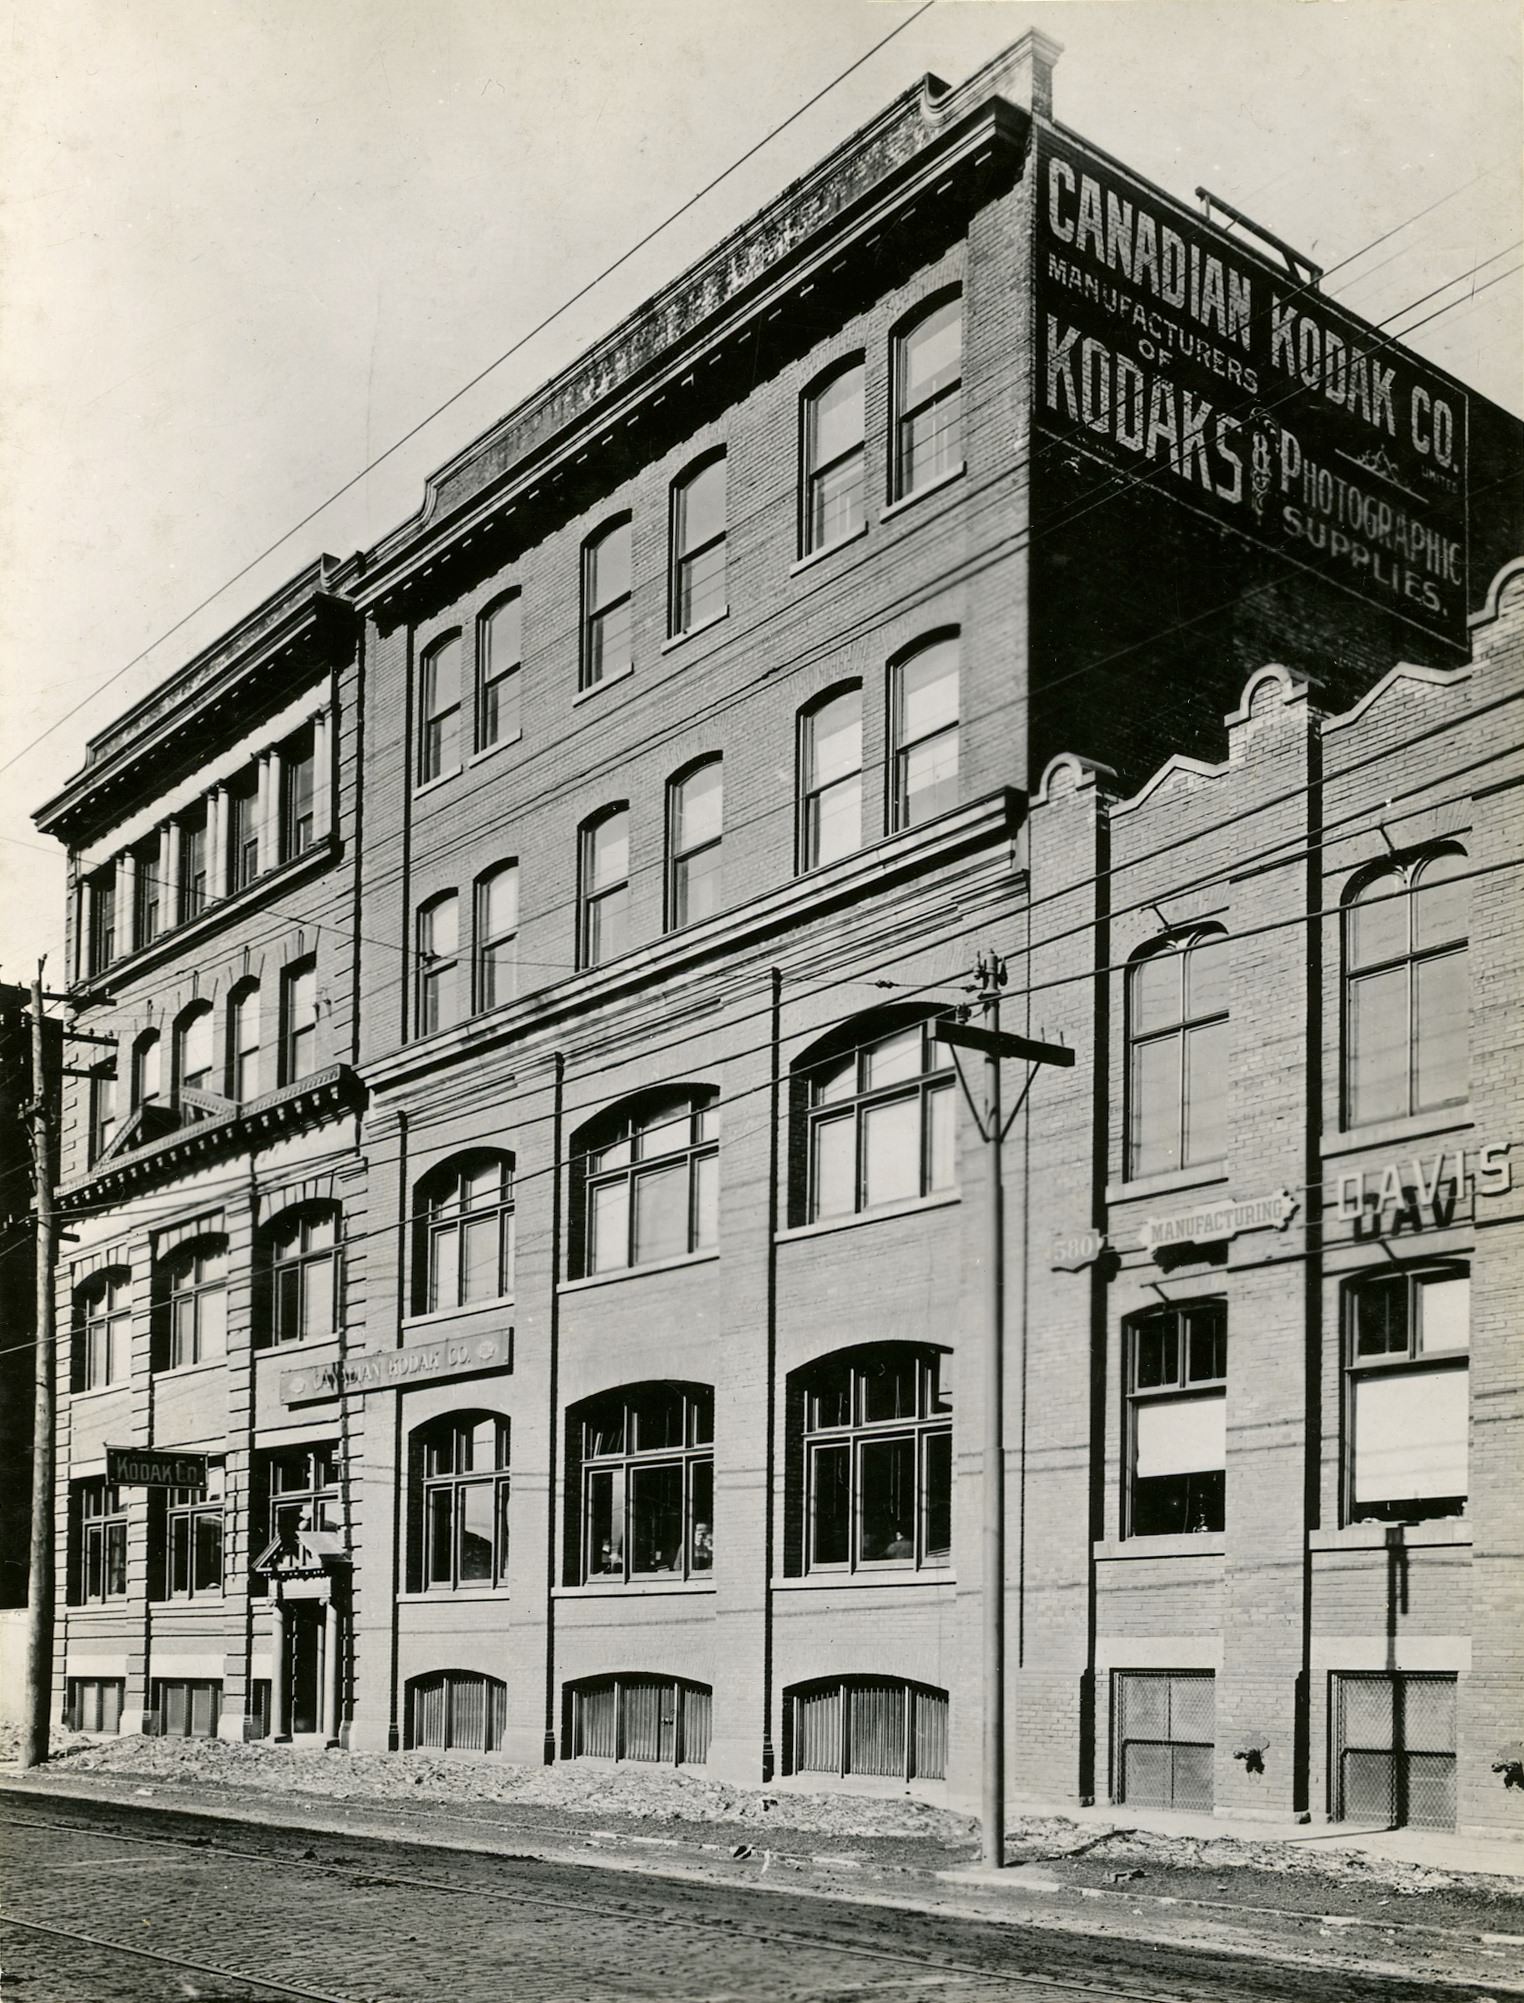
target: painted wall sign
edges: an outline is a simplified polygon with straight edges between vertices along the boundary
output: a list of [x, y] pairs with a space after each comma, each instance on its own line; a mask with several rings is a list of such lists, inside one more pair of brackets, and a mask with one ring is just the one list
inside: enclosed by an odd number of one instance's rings
[[1469, 405], [1463, 390], [1298, 279], [1246, 254], [1241, 244], [1097, 153], [1044, 131], [1039, 137], [1036, 422], [1049, 433], [1367, 599], [1454, 644], [1464, 643], [1467, 606]]
[[133, 1448], [116, 1448], [107, 1446], [106, 1451], [106, 1482], [113, 1485], [202, 1488], [207, 1486], [208, 1458], [207, 1453]]
[[341, 1391], [362, 1394], [512, 1366], [512, 1329], [416, 1343], [395, 1350], [365, 1353], [326, 1364], [281, 1373], [280, 1393], [283, 1404], [292, 1405], [334, 1397]]
[[1341, 1173], [1337, 1179], [1334, 1207], [1336, 1218], [1353, 1224], [1355, 1239], [1371, 1239], [1444, 1226], [1452, 1222], [1464, 1196], [1500, 1197], [1512, 1192], [1511, 1142], [1487, 1143], [1472, 1149], [1443, 1147], [1430, 1154], [1386, 1162], [1378, 1167]]
[[1300, 1207], [1298, 1198], [1285, 1189], [1248, 1199], [1227, 1201], [1170, 1217], [1145, 1219], [1137, 1228], [1109, 1235], [1097, 1229], [1055, 1237], [1050, 1246], [1050, 1263], [1054, 1269], [1076, 1271], [1096, 1260], [1107, 1250], [1122, 1252], [1138, 1248], [1154, 1256], [1159, 1249], [1183, 1245], [1213, 1243], [1236, 1236], [1243, 1231], [1268, 1228], [1285, 1230]]

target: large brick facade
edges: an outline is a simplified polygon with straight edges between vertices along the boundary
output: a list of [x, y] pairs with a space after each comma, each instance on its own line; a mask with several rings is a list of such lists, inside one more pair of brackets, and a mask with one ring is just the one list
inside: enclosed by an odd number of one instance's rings
[[[61, 1260], [58, 1695], [84, 1723], [168, 1730], [210, 1685], [222, 1734], [319, 1735], [358, 1748], [469, 1742], [512, 1759], [685, 1756], [735, 1780], [906, 1782], [966, 1803], [979, 1795], [980, 1350], [988, 1243], [987, 1158], [928, 1019], [973, 1001], [980, 952], [1006, 959], [1003, 1027], [1067, 1042], [1078, 1062], [1035, 1078], [1005, 1144], [1008, 1785], [1012, 1797], [1140, 1797], [1168, 1769], [1179, 1803], [1279, 1816], [1346, 1809], [1341, 1675], [1453, 1677], [1459, 1737], [1445, 1772], [1467, 1827], [1519, 1825], [1491, 1762], [1524, 1713], [1510, 1639], [1520, 1609], [1517, 1173], [1508, 1154], [1519, 943], [1507, 705], [1518, 699], [1524, 583], [1505, 571], [1464, 646], [1395, 631], [1389, 614], [1140, 492], [1087, 532], [1066, 470], [1032, 435], [1034, 133], [1050, 128], [1050, 47], [1033, 37], [963, 87], [915, 89], [431, 481], [424, 509], [371, 551], [309, 572], [93, 745], [85, 771], [39, 818], [71, 843], [78, 1022], [120, 1042], [117, 1130], [71, 1085], [62, 1164], [72, 1239]], [[1469, 1100], [1374, 1128], [1346, 1124], [1345, 902], [1373, 863], [1458, 851], [1469, 901]], [[1351, 1487], [1351, 1282], [1380, 1270], [1471, 1276], [1469, 1487], [1455, 1509], [1361, 1512]], [[1219, 931], [1226, 938], [1213, 1158], [1159, 1173], [1133, 1172], [1129, 967]], [[1224, 1444], [1178, 1532], [1142, 1523], [1133, 1344], [1177, 1311], [1227, 1333], [1204, 1398]], [[187, 1446], [225, 1463], [217, 1584], [176, 1575], [170, 1506], [137, 1489], [104, 1493], [106, 1446]], [[802, 528], [810, 398], [832, 369], [862, 365], [860, 519], [820, 549]], [[958, 300], [960, 442], [929, 481], [907, 478], [905, 332]], [[672, 612], [678, 484], [720, 448], [727, 463], [723, 610], [687, 632]], [[804, 716], [859, 688], [856, 836], [810, 866]], [[925, 817], [905, 810], [913, 741], [899, 666], [938, 643], [957, 668], [955, 775]], [[726, 787], [715, 908], [675, 925], [675, 781], [718, 758]], [[587, 684], [589, 542], [628, 519], [630, 668]], [[493, 733], [475, 676], [485, 619], [518, 594], [517, 730]], [[589, 955], [590, 824], [621, 812], [621, 951]], [[516, 868], [515, 985], [484, 1000], [486, 878]], [[176, 1348], [195, 1247], [226, 1307], [225, 1354]], [[1465, 1152], [1453, 1201], [1399, 1218], [1409, 1156]], [[680, 1208], [644, 1242], [641, 1120], [656, 1121]], [[1285, 1216], [1155, 1233], [1152, 1225], [1286, 1191]], [[594, 1252], [594, 1201], [624, 1175], [627, 1255]], [[1397, 1202], [1352, 1219], [1348, 1178], [1397, 1161]], [[81, 1365], [112, 1280], [126, 1287], [120, 1352]], [[151, 939], [124, 856], [178, 901]], [[180, 883], [204, 811], [215, 853], [204, 899]], [[184, 1087], [202, 1003], [215, 1037], [213, 1084]], [[246, 1076], [233, 1004], [257, 984], [264, 1015]], [[100, 951], [102, 866], [114, 867], [111, 950]], [[1136, 1757], [1123, 1718], [1167, 1706]], [[339, 1221], [342, 1259], [292, 1231]], [[142, 1086], [156, 1028], [169, 1066], [157, 1091]], [[225, 859], [252, 812], [247, 882]], [[512, 1176], [512, 1263], [501, 1234], [501, 1174]]]

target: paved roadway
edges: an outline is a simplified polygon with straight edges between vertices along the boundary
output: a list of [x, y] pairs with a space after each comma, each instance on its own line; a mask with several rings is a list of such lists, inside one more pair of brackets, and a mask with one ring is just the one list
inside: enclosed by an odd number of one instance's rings
[[431, 2003], [814, 2003], [1149, 2003], [1458, 2003], [1477, 2003], [1475, 1988], [1388, 1979], [1111, 1940], [707, 1883], [182, 1817], [157, 1818], [153, 1810], [0, 1800], [0, 2003]]

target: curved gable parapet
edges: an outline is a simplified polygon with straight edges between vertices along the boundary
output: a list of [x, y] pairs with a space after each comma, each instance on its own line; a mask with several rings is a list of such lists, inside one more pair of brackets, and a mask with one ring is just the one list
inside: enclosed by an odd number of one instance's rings
[[1457, 689], [1469, 679], [1472, 671], [1469, 665], [1443, 669], [1400, 662], [1384, 676], [1350, 709], [1323, 721], [1322, 727], [1324, 734], [1348, 727], [1364, 718], [1395, 690], [1406, 683], [1440, 690]]
[[1030, 802], [1033, 808], [1052, 803], [1058, 799], [1097, 789], [1102, 800], [1111, 797], [1105, 782], [1116, 780], [1116, 773], [1110, 766], [1075, 753], [1063, 752], [1052, 757], [1045, 767]]
[[1162, 793], [1176, 787], [1192, 791], [1200, 782], [1218, 779], [1226, 775], [1231, 767], [1227, 761], [1215, 765], [1180, 753], [1172, 755], [1134, 795], [1115, 804], [1111, 810], [1113, 818], [1137, 810]]
[[1468, 626], [1473, 631], [1495, 622], [1507, 613], [1524, 610], [1524, 556], [1518, 556], [1501, 567], [1493, 578], [1481, 608], [1469, 616]]
[[1308, 692], [1308, 677], [1279, 663], [1269, 663], [1254, 672], [1245, 684], [1238, 707], [1225, 716], [1224, 723], [1230, 730], [1268, 712], [1275, 707], [1283, 707], [1305, 700]]

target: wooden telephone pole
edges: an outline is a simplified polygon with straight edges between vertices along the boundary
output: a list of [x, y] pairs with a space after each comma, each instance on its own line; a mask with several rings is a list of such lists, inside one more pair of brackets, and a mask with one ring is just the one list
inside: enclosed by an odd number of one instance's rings
[[32, 1091], [27, 1113], [35, 1182], [35, 1275], [36, 1289], [35, 1388], [29, 1579], [24, 1698], [19, 1764], [25, 1769], [47, 1759], [51, 1705], [53, 1604], [55, 1368], [54, 1275], [56, 1229], [53, 1196], [54, 1142], [46, 1068], [43, 975], [44, 962], [40, 962], [31, 990]]

